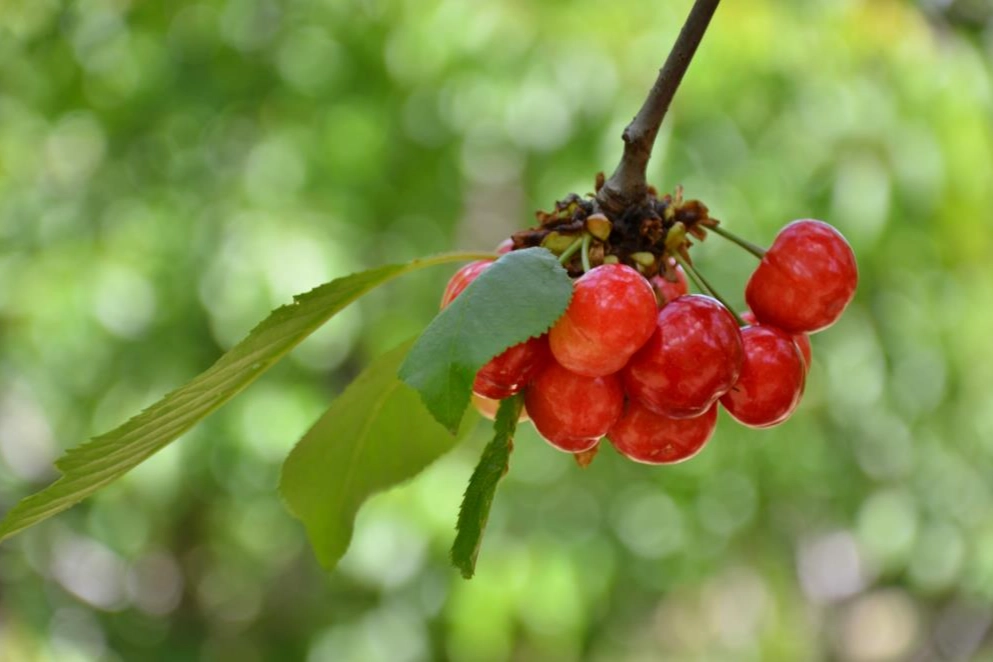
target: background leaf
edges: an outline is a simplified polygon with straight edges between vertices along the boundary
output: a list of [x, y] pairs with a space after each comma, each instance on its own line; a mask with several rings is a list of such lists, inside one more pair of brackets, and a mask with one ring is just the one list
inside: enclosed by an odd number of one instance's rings
[[416, 392], [398, 380], [397, 369], [413, 343], [408, 342], [377, 359], [350, 385], [296, 445], [284, 464], [280, 484], [280, 490], [290, 511], [304, 523], [312, 546], [322, 566], [331, 571], [347, 548], [352, 535], [354, 518], [361, 504], [371, 495], [412, 478], [455, 445], [476, 419], [468, 418], [454, 437], [426, 411]]
[[471, 477], [461, 505], [457, 522], [457, 534], [451, 550], [452, 562], [467, 580], [473, 576], [482, 538], [498, 483], [507, 472], [513, 437], [523, 405], [523, 398], [519, 395], [501, 401], [494, 425], [495, 435], [492, 441], [487, 444]]
[[64, 476], [41, 491], [23, 499], [7, 513], [0, 525], [0, 541], [32, 525], [65, 510], [121, 476], [183, 433], [242, 390], [331, 317], [371, 289], [401, 274], [427, 266], [478, 257], [474, 255], [447, 254], [397, 265], [390, 265], [336, 279], [295, 298], [293, 303], [276, 309], [243, 340], [225, 354], [208, 370], [117, 428], [69, 451], [55, 463]]
[[400, 370], [400, 378], [420, 392], [429, 411], [450, 430], [456, 430], [469, 400], [472, 381], [480, 367], [509, 347], [546, 332], [566, 309], [572, 296], [572, 281], [553, 255], [542, 247], [509, 252], [483, 272], [446, 308], [439, 314], [418, 339]]

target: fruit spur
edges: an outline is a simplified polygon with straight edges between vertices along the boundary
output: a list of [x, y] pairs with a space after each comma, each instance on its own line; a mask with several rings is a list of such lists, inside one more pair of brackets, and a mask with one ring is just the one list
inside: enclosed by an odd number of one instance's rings
[[[540, 245], [556, 255], [573, 280], [573, 296], [566, 311], [546, 334], [509, 348], [479, 369], [473, 384], [473, 401], [481, 413], [492, 418], [500, 400], [523, 392], [522, 419], [529, 418], [539, 434], [555, 448], [572, 454], [585, 467], [605, 437], [621, 455], [643, 464], [670, 464], [687, 460], [702, 450], [714, 432], [719, 406], [744, 427], [767, 428], [784, 423], [800, 404], [812, 356], [809, 334], [822, 331], [837, 321], [854, 296], [859, 276], [854, 253], [843, 235], [825, 221], [800, 219], [783, 226], [767, 250], [727, 231], [699, 200], [683, 200], [681, 189], [661, 197], [651, 188], [645, 203], [612, 220], [597, 209], [594, 201], [573, 195], [557, 203], [551, 212], [538, 212], [538, 227], [517, 232], [498, 247], [498, 253]], [[703, 241], [712, 232], [752, 253], [760, 261], [743, 288], [747, 309], [736, 313], [701, 274], [689, 255], [694, 240]], [[440, 304], [444, 308], [493, 262], [479, 261], [464, 265], [449, 281]], [[701, 293], [690, 293], [690, 279]]]

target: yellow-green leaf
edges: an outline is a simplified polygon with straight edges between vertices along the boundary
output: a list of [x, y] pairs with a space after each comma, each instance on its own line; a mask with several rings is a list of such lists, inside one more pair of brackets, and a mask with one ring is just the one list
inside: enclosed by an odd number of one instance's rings
[[488, 254], [454, 253], [379, 268], [339, 278], [296, 297], [291, 304], [276, 309], [243, 340], [225, 354], [209, 369], [117, 428], [67, 452], [55, 464], [64, 476], [39, 492], [23, 499], [8, 512], [0, 524], [0, 541], [7, 538], [72, 506], [123, 475], [182, 434], [245, 388], [331, 317], [371, 289], [400, 275], [420, 268], [444, 263], [484, 258]]
[[[412, 344], [408, 343], [377, 359], [343, 392], [293, 449], [283, 467], [280, 490], [290, 511], [302, 521], [319, 562], [328, 570], [332, 569], [347, 549], [358, 509], [369, 496], [410, 479], [455, 445], [463, 434], [453, 436], [426, 411], [416, 392], [396, 378], [397, 369]], [[472, 421], [468, 416], [460, 432], [465, 433]]]

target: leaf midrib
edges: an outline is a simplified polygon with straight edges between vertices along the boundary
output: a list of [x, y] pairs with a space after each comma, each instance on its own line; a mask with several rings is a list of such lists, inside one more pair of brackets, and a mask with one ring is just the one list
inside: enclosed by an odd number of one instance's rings
[[[394, 382], [390, 388], [384, 389], [375, 401], [375, 406], [370, 410], [370, 414], [363, 423], [359, 437], [359, 442], [355, 444], [349, 458], [345, 478], [334, 502], [340, 509], [344, 502], [344, 498], [349, 492], [353, 478], [356, 473], [355, 469], [357, 459], [365, 448], [368, 441], [370, 430], [391, 394], [400, 386], [400, 382]], [[326, 540], [327, 532], [332, 523], [327, 520], [322, 530]]]

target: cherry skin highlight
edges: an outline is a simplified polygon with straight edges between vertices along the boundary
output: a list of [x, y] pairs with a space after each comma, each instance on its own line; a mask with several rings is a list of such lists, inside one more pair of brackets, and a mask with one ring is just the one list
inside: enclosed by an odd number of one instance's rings
[[674, 265], [674, 272], [676, 277], [676, 281], [670, 281], [662, 274], [652, 277], [650, 282], [657, 295], [659, 307], [663, 306], [669, 302], [679, 297], [689, 293], [688, 282], [684, 271], [679, 264]]
[[[803, 358], [805, 367], [809, 370], [812, 359], [812, 346], [808, 335], [803, 333], [793, 334], [792, 338], [800, 351]], [[750, 325], [758, 325], [759, 323], [755, 316], [749, 309], [740, 314], [741, 318]]]
[[746, 302], [760, 322], [786, 331], [791, 334], [811, 333], [825, 329], [836, 321], [854, 296], [858, 279], [857, 265], [853, 251], [846, 240], [835, 228], [821, 221], [806, 219], [792, 222], [781, 230], [747, 283], [745, 293]]
[[631, 400], [622, 416], [609, 431], [607, 437], [619, 453], [637, 462], [649, 464], [671, 464], [681, 462], [695, 456], [711, 437], [716, 426], [717, 408], [714, 404], [701, 415], [693, 418], [677, 419], [655, 414], [636, 401]]
[[746, 327], [741, 331], [745, 355], [740, 377], [731, 389], [721, 397], [720, 402], [732, 417], [742, 424], [750, 427], [761, 428], [771, 427], [785, 421], [798, 406], [803, 392], [806, 371], [801, 353], [790, 335], [783, 331], [769, 326], [758, 325]]
[[615, 374], [599, 377], [588, 377], [575, 374], [552, 360], [537, 376], [526, 391], [525, 405], [532, 422], [540, 435], [556, 448], [567, 452], [576, 453], [586, 451], [594, 447], [622, 414], [624, 395], [620, 380]]
[[575, 373], [590, 377], [609, 375], [619, 371], [652, 334], [658, 308], [654, 292], [646, 279], [633, 268], [618, 264], [607, 264], [596, 267], [575, 281], [573, 296], [568, 309], [549, 332], [549, 342], [552, 353], [558, 363]]
[[737, 381], [743, 358], [742, 340], [736, 321], [729, 311], [713, 298], [696, 294], [683, 296], [669, 303], [658, 312], [655, 331], [649, 340], [631, 359], [622, 373], [626, 392], [654, 413], [674, 418], [689, 418], [701, 415]]
[[[520, 392], [549, 359], [547, 334], [537, 338], [531, 338], [517, 345], [511, 347], [492, 359], [477, 372], [473, 385], [473, 392], [486, 398], [500, 400]], [[444, 308], [462, 293], [469, 284], [494, 262], [491, 261], [476, 261], [468, 264], [459, 269], [450, 280], [445, 290], [440, 307]]]

